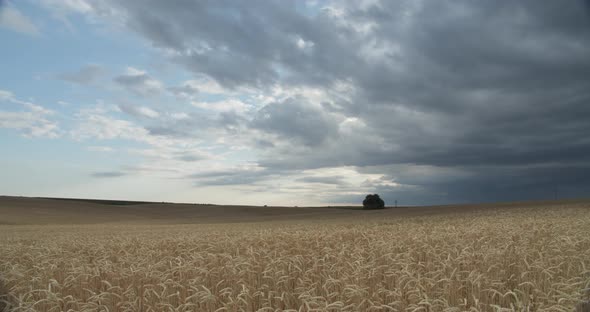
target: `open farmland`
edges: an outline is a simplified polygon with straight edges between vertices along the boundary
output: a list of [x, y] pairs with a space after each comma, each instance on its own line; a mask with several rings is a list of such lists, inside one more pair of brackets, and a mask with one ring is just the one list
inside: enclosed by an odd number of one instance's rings
[[339, 208], [304, 208], [182, 205], [140, 203], [125, 205], [40, 199], [3, 198], [0, 203], [0, 290], [6, 311], [403, 311], [495, 311], [503, 309], [523, 311], [573, 311], [576, 305], [590, 298], [590, 203], [582, 201], [491, 205], [402, 208], [368, 211]]

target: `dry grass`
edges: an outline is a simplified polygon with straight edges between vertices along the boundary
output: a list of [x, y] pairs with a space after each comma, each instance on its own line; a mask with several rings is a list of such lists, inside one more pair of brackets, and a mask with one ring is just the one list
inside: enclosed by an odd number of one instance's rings
[[505, 309], [521, 311], [573, 311], [575, 306], [590, 297], [590, 211], [583, 204], [568, 207], [493, 209], [418, 217], [374, 218], [358, 221], [347, 219], [317, 222], [252, 223], [205, 225], [58, 225], [0, 226], [0, 274], [9, 311], [371, 311], [499, 311]]

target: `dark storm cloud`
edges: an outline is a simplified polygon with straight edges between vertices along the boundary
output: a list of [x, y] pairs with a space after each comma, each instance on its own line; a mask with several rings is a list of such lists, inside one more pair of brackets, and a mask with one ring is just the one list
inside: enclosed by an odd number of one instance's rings
[[[586, 165], [552, 165], [550, 166], [533, 168], [511, 167], [492, 167], [474, 168], [474, 175], [462, 178], [436, 182], [437, 183], [428, 182], [420, 185], [424, 193], [433, 195], [438, 194], [438, 198], [429, 202], [447, 203], [458, 202], [490, 202], [506, 200], [507, 201], [529, 199], [559, 199], [577, 197], [586, 197], [590, 190], [590, 181], [587, 177], [590, 172], [590, 167]], [[418, 202], [419, 198], [410, 198], [402, 193], [390, 190], [384, 192], [385, 196], [396, 194], [400, 197], [405, 197], [411, 202]]]
[[98, 65], [87, 65], [74, 72], [68, 73], [63, 73], [57, 76], [58, 79], [64, 80], [69, 82], [83, 85], [87, 85], [96, 82], [105, 73], [104, 68]]
[[336, 134], [338, 125], [336, 121], [318, 107], [316, 107], [301, 98], [290, 98], [279, 103], [272, 103], [260, 109], [254, 118], [252, 123], [252, 127], [276, 134], [286, 139], [292, 139], [297, 142], [310, 146], [317, 146]]
[[386, 65], [375, 71], [366, 71], [368, 75], [359, 80], [363, 87], [364, 95], [374, 103], [410, 101], [411, 105], [425, 110], [446, 111], [459, 111], [472, 104], [453, 98], [457, 91], [495, 90], [502, 92], [528, 92], [563, 85], [562, 79], [573, 79], [579, 82], [589, 74], [587, 36], [590, 25], [579, 1], [572, 1], [563, 6], [559, 3], [531, 1], [520, 1], [516, 3], [501, 1], [492, 2], [440, 1], [414, 11], [411, 19], [405, 18], [403, 32], [396, 31], [404, 19], [397, 2], [386, 2], [380, 10], [358, 13], [358, 19], [374, 21], [377, 25], [375, 35], [385, 42], [394, 44], [402, 40], [400, 50], [395, 56], [388, 58], [392, 65]]
[[[255, 138], [265, 146], [258, 163], [270, 170], [322, 168], [347, 165], [360, 168], [374, 168], [400, 183], [400, 187], [374, 185], [390, 197], [405, 194], [416, 202], [467, 201], [536, 198], [545, 196], [551, 183], [561, 183], [564, 195], [579, 196], [588, 194], [589, 181], [578, 174], [588, 172], [586, 161], [590, 151], [590, 96], [590, 16], [587, 1], [396, 1], [382, 1], [373, 6], [361, 7], [357, 1], [324, 3], [312, 12], [302, 9], [299, 1], [263, 1], [163, 2], [155, 1], [127, 1], [116, 4], [128, 16], [127, 24], [157, 47], [166, 50], [172, 61], [195, 73], [208, 75], [225, 87], [252, 86], [264, 89], [273, 85], [312, 86], [329, 90], [343, 80], [353, 86], [354, 91], [347, 100], [336, 103], [313, 103], [303, 95], [266, 105], [247, 121], [241, 116], [234, 124], [267, 134], [273, 138]], [[425, 173], [421, 180], [404, 176], [403, 168], [426, 166], [465, 175]], [[218, 184], [256, 181], [258, 174], [237, 172], [210, 179]], [[346, 129], [342, 120], [353, 116], [360, 124]], [[286, 141], [292, 143], [292, 148], [283, 148]]]
[[[350, 40], [355, 34], [337, 25], [323, 13], [312, 17], [301, 13], [302, 1], [211, 1], [207, 2], [191, 1], [151, 1], [128, 1], [112, 4], [128, 14], [127, 23], [129, 27], [145, 37], [156, 47], [174, 51], [172, 60], [197, 73], [205, 73], [228, 87], [246, 84], [260, 86], [276, 83], [287, 73], [294, 81], [321, 83], [330, 83], [332, 79], [347, 75], [356, 69], [361, 60], [356, 54], [355, 47], [350, 45]], [[298, 42], [307, 43], [298, 47]], [[277, 69], [278, 63], [283, 69]]]

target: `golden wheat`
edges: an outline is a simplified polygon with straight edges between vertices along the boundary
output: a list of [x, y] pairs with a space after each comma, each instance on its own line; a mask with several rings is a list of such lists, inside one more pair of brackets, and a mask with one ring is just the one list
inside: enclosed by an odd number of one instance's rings
[[588, 208], [580, 207], [491, 210], [480, 212], [427, 216], [420, 218], [327, 222], [228, 224], [222, 225], [186, 225], [0, 226], [0, 288], [5, 311], [406, 311], [572, 311], [577, 304], [590, 299], [590, 214]]

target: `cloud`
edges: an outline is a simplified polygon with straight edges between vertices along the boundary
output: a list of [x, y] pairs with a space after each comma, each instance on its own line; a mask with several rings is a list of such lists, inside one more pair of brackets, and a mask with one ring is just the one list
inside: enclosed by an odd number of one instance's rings
[[166, 115], [159, 119], [157, 123], [145, 125], [145, 128], [151, 135], [179, 139], [188, 140], [206, 137], [210, 137], [219, 130], [223, 130], [224, 123], [215, 117], [202, 114], [188, 113], [172, 113]]
[[201, 78], [184, 81], [181, 85], [177, 86], [168, 87], [167, 90], [176, 97], [180, 99], [188, 100], [192, 100], [196, 99], [197, 95], [229, 95], [227, 94], [239, 95], [239, 90], [229, 90], [220, 85], [215, 81], [207, 77], [199, 77]]
[[0, 90], [0, 100], [10, 100], [14, 99], [14, 94], [12, 92], [4, 90]]
[[[169, 179], [178, 179], [199, 168], [205, 168], [221, 158], [218, 154], [215, 158], [208, 150], [201, 147], [202, 142], [193, 137], [166, 136], [153, 133], [140, 124], [147, 119], [140, 118], [133, 120], [122, 119], [119, 113], [120, 107], [102, 104], [98, 104], [93, 108], [83, 108], [75, 116], [75, 121], [70, 132], [70, 137], [77, 141], [94, 143], [98, 140], [103, 142], [114, 141], [124, 142], [126, 149], [117, 149], [118, 154], [125, 153], [133, 159], [133, 166], [125, 165], [106, 172], [110, 174], [96, 174], [95, 177], [111, 177], [110, 171], [137, 176], [141, 175]], [[88, 151], [107, 153], [115, 151], [112, 147], [103, 145], [94, 145], [86, 147]], [[167, 114], [161, 114], [160, 119], [181, 122], [185, 119], [175, 119]]]
[[95, 26], [101, 22], [103, 17], [109, 17], [109, 22], [120, 22], [120, 19], [116, 19], [118, 12], [112, 9], [112, 6], [105, 2], [90, 0], [39, 0], [38, 3], [49, 12], [52, 17], [62, 23], [66, 30], [73, 33], [77, 33], [78, 29], [72, 16], [79, 15], [83, 17], [87, 23], [95, 25]]
[[126, 120], [116, 119], [106, 115], [89, 113], [82, 113], [78, 115], [78, 124], [71, 132], [71, 134], [74, 139], [81, 140], [95, 138], [103, 140], [108, 139], [114, 139], [118, 138], [131, 140], [145, 138], [148, 133], [147, 130], [137, 126]]
[[87, 65], [81, 68], [77, 71], [69, 73], [63, 73], [58, 75], [57, 78], [63, 80], [73, 83], [83, 85], [89, 85], [95, 82], [99, 79], [104, 75], [105, 71], [103, 67], [99, 65], [91, 64], [92, 65]]
[[111, 147], [107, 146], [88, 146], [86, 149], [89, 151], [95, 152], [99, 152], [108, 153], [112, 152], [115, 150]]
[[210, 157], [200, 152], [194, 151], [180, 151], [175, 154], [175, 158], [176, 158], [183, 161], [189, 162], [193, 162], [203, 160], [208, 158]]
[[151, 118], [151, 119], [159, 117], [160, 115], [158, 112], [148, 107], [144, 106], [138, 106], [131, 104], [119, 104], [118, 107], [120, 110], [130, 115], [137, 117], [147, 118]]
[[294, 181], [307, 183], [328, 184], [338, 185], [347, 184], [344, 182], [345, 178], [346, 177], [340, 176], [306, 176], [308, 177], [299, 178]]
[[[322, 14], [313, 18], [299, 14], [294, 3], [288, 4], [278, 1], [249, 3], [231, 2], [223, 4], [209, 4], [189, 3], [166, 5], [154, 1], [146, 3], [135, 1], [127, 1], [123, 3], [111, 2], [112, 10], [116, 10], [125, 16], [125, 22], [130, 28], [143, 36], [154, 46], [165, 51], [172, 61], [198, 74], [205, 74], [225, 86], [238, 86], [244, 84], [259, 86], [271, 85], [285, 74], [292, 75], [294, 79], [306, 77], [319, 81], [324, 81], [332, 75], [331, 71], [341, 71], [346, 68], [353, 68], [353, 63], [338, 64], [339, 56], [355, 58], [353, 52], [346, 44], [352, 37], [336, 36], [339, 27]], [[330, 52], [337, 52], [338, 57], [333, 58]], [[277, 69], [275, 64], [280, 64], [284, 69]], [[225, 11], [237, 14], [219, 14]], [[159, 14], [147, 14], [148, 10]]]
[[60, 136], [59, 132], [59, 128], [57, 124], [45, 118], [40, 114], [32, 112], [12, 112], [0, 111], [0, 128], [6, 128], [20, 130], [23, 136], [31, 138], [40, 137], [55, 138]]
[[2, 5], [0, 2], [0, 26], [17, 32], [29, 35], [39, 35], [40, 33], [39, 29], [35, 25], [29, 18], [21, 13], [17, 8], [12, 5]]
[[303, 98], [290, 98], [282, 102], [273, 103], [265, 106], [258, 111], [252, 122], [252, 127], [277, 136], [310, 146], [316, 146], [337, 134], [338, 124], [336, 120], [317, 106], [308, 102]]
[[143, 71], [132, 67], [128, 67], [125, 73], [114, 78], [114, 81], [128, 91], [144, 97], [157, 95], [164, 90], [163, 86], [161, 82], [155, 79], [148, 75], [146, 71]]
[[78, 13], [88, 13], [93, 11], [93, 5], [90, 4], [90, 1], [82, 0], [44, 0], [40, 1], [46, 6], [51, 7], [57, 11], [65, 12]]
[[167, 87], [168, 91], [169, 91], [177, 97], [182, 98], [189, 99], [191, 98], [199, 92], [198, 88], [188, 83], [175, 87]]
[[95, 172], [91, 174], [92, 177], [97, 178], [114, 178], [121, 177], [127, 175], [127, 173], [126, 172], [112, 171], [105, 171], [103, 172]]
[[247, 104], [237, 99], [230, 98], [225, 100], [208, 102], [196, 101], [191, 101], [191, 105], [198, 108], [209, 110], [224, 112], [232, 111], [237, 112], [245, 112], [249, 108]]
[[193, 180], [196, 185], [207, 186], [234, 185], [252, 185], [266, 180], [270, 178], [275, 177], [279, 174], [279, 172], [267, 170], [261, 168], [241, 167], [243, 168], [238, 167], [224, 170], [208, 171], [195, 173], [188, 176], [186, 178]]
[[61, 134], [58, 123], [50, 119], [54, 112], [31, 102], [21, 100], [15, 97], [13, 93], [5, 90], [0, 90], [0, 108], [6, 107], [7, 110], [0, 110], [0, 128], [5, 128], [18, 130], [24, 136], [30, 138], [37, 138], [41, 137], [48, 138], [58, 138]]

